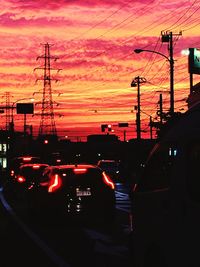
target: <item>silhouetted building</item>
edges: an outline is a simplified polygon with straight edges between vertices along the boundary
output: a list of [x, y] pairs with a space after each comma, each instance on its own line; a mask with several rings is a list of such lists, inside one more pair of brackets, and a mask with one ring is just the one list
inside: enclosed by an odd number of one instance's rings
[[192, 91], [189, 95], [186, 102], [187, 102], [188, 106], [188, 108], [189, 108], [195, 104], [200, 101], [200, 82], [196, 84], [192, 87]]
[[87, 142], [105, 142], [103, 143], [108, 142], [118, 142], [119, 140], [118, 136], [111, 134], [95, 134], [93, 135], [88, 135], [87, 138]]

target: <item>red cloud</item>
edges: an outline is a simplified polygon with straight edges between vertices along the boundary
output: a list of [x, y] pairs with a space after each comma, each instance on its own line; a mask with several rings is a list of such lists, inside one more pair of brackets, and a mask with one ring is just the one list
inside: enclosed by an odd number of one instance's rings
[[[6, 2], [12, 3], [15, 7], [17, 4], [20, 8], [25, 9], [48, 9], [52, 10], [58, 9], [64, 6], [73, 6], [92, 7], [111, 6], [111, 7], [115, 6], [119, 7], [124, 6], [129, 6], [129, 4], [133, 1], [127, 0], [120, 0], [122, 1], [116, 0], [95, 0], [97, 1], [91, 0], [84, 1], [80, 0], [50, 0], [52, 1], [46, 0], [17, 0], [10, 0]], [[144, 4], [146, 4], [154, 2], [155, 1], [149, 0], [137, 0], [136, 2]]]

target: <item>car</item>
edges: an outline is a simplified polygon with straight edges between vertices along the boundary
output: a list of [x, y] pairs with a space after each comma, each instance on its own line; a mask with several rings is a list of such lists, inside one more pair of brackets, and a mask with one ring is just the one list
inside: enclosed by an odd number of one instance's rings
[[66, 217], [86, 218], [90, 217], [94, 219], [97, 218], [103, 221], [111, 222], [113, 220], [115, 213], [115, 186], [112, 180], [97, 166], [89, 164], [67, 164], [65, 165], [58, 165], [45, 168], [40, 184], [39, 193], [38, 188], [32, 191], [32, 199], [32, 206], [33, 211], [39, 214], [53, 215], [53, 217], [63, 215]]
[[28, 155], [24, 155], [22, 156], [18, 156], [10, 159], [8, 166], [8, 172], [9, 170], [8, 176], [13, 177], [18, 173], [19, 169], [22, 164], [33, 163], [41, 163], [41, 158], [37, 156]]
[[102, 159], [97, 162], [97, 166], [103, 170], [114, 182], [118, 182], [122, 181], [122, 176], [120, 172], [120, 162], [116, 160], [108, 159]]
[[48, 164], [42, 163], [29, 163], [25, 164], [21, 164], [17, 169], [17, 171], [15, 171], [13, 176], [8, 177], [7, 181], [4, 186], [4, 190], [8, 193], [12, 193], [16, 200], [17, 199], [26, 200], [26, 196], [29, 192], [30, 191], [39, 186], [41, 177], [45, 168], [49, 166]]
[[131, 227], [130, 240], [130, 251], [132, 266], [137, 267], [175, 267], [180, 266], [185, 267], [196, 266], [200, 266], [199, 248], [198, 245], [200, 238], [200, 175], [200, 102], [186, 111], [177, 123], [159, 140], [150, 153], [146, 161], [142, 167], [136, 184], [132, 189], [130, 193], [131, 203], [131, 219], [130, 223]]

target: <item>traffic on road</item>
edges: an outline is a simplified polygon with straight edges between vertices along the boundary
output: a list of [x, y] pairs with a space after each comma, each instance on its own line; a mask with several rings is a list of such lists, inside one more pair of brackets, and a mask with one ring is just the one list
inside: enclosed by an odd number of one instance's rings
[[[99, 167], [90, 165], [65, 165], [51, 166], [38, 163], [21, 163], [10, 176], [6, 178], [10, 181], [2, 183], [0, 195], [0, 207], [1, 225], [0, 229], [2, 258], [1, 256], [1, 266], [11, 266], [14, 259], [18, 266], [61, 266], [76, 267], [85, 265], [90, 266], [130, 266], [128, 242], [130, 230], [129, 224], [130, 212], [129, 187], [121, 183], [113, 183], [111, 179]], [[65, 183], [64, 191], [56, 196], [57, 201], [45, 199], [54, 186], [57, 192]], [[91, 207], [93, 212], [88, 216], [74, 216], [81, 213], [81, 209]], [[30, 170], [34, 179], [37, 176], [37, 182], [28, 184], [28, 186], [24, 186], [23, 183], [30, 182]], [[60, 207], [62, 207], [62, 215], [65, 209], [66, 213], [72, 212], [72, 216], [60, 216]], [[44, 168], [38, 177], [35, 173], [38, 172], [39, 166]], [[51, 216], [45, 212], [44, 203], [48, 205], [48, 210]], [[37, 212], [33, 212], [33, 204], [37, 203]], [[90, 196], [96, 192], [96, 200]], [[104, 221], [101, 220], [104, 213], [106, 215]], [[66, 185], [71, 189], [67, 191]], [[33, 202], [30, 206], [30, 198]], [[42, 195], [42, 199], [40, 190], [43, 190]], [[39, 183], [43, 184], [38, 187]], [[67, 182], [64, 180], [68, 178]]]

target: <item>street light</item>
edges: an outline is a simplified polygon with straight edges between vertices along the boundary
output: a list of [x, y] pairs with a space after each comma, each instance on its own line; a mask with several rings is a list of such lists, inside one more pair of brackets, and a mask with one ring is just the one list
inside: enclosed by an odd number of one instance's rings
[[[145, 49], [135, 49], [134, 51], [135, 53], [148, 52], [154, 53], [160, 55], [165, 58], [169, 62], [170, 66], [170, 114], [172, 115], [174, 112], [174, 62], [173, 58], [172, 45], [170, 45], [171, 49], [170, 50], [170, 57], [168, 57], [165, 55], [157, 51]], [[171, 37], [170, 40], [172, 39]]]
[[137, 100], [138, 104], [137, 105], [136, 122], [137, 128], [137, 139], [140, 140], [141, 138], [141, 126], [140, 111], [141, 113], [140, 106], [140, 85], [141, 83], [145, 83], [146, 81], [146, 79], [142, 77], [136, 76], [138, 77], [135, 77], [131, 83], [131, 87], [137, 87]]
[[170, 62], [170, 59], [165, 55], [157, 51], [145, 49], [135, 49], [134, 52], [137, 53], [146, 52], [150, 52], [158, 54], [164, 57]]
[[[12, 132], [14, 132], [14, 114], [13, 110], [17, 108], [13, 106], [20, 101], [29, 100], [32, 102], [34, 102], [35, 99], [33, 98], [22, 98], [20, 99], [19, 99], [12, 103], [11, 108], [12, 113], [11, 114], [11, 127], [10, 127]], [[26, 120], [24, 116], [24, 132], [25, 130], [26, 124], [25, 120]]]

